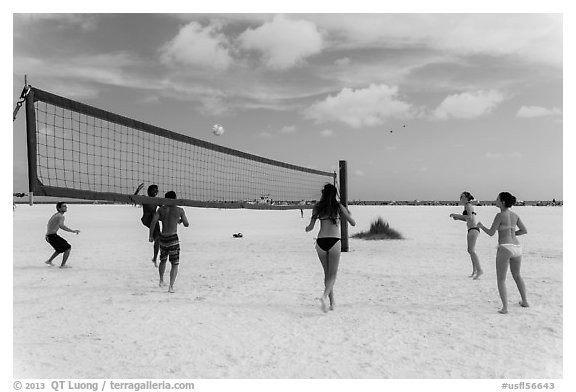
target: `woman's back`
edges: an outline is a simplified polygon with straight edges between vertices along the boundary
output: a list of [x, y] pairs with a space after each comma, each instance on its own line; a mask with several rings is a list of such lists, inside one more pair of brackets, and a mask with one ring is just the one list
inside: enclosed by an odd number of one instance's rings
[[499, 213], [500, 217], [500, 224], [498, 228], [499, 239], [498, 244], [518, 244], [519, 242], [516, 236], [516, 227], [518, 223], [519, 217], [514, 213], [508, 210]]
[[320, 222], [320, 229], [317, 237], [340, 237], [340, 232], [339, 223], [340, 217], [333, 218], [327, 217], [317, 217]]

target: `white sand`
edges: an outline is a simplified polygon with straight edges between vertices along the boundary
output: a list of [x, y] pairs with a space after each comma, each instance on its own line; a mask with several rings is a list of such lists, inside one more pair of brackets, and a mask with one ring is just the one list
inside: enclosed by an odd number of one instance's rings
[[[525, 250], [522, 268], [531, 308], [518, 307], [519, 296], [512, 278], [508, 275], [509, 315], [500, 315], [494, 265], [497, 237], [480, 236], [477, 248], [485, 274], [478, 282], [468, 279], [472, 267], [465, 246], [465, 223], [452, 221], [447, 215], [460, 211], [460, 207], [350, 207], [358, 225], [350, 233], [367, 230], [371, 221], [381, 216], [408, 238], [402, 241], [374, 241], [350, 240], [350, 252], [343, 253], [335, 289], [337, 310], [323, 314], [318, 300], [323, 288], [323, 273], [312, 243], [317, 231], [304, 233], [310, 211], [301, 219], [299, 210], [285, 211], [222, 210], [186, 208], [191, 226], [179, 228], [182, 248], [180, 270], [174, 295], [158, 287], [157, 271], [151, 262], [152, 246], [147, 241], [147, 232], [140, 222], [141, 209], [129, 206], [70, 205], [65, 219], [69, 227], [82, 230], [80, 235], [61, 233], [73, 246], [68, 271], [44, 265], [52, 250], [44, 240], [46, 222], [54, 211], [54, 205], [19, 206], [14, 212], [13, 231], [14, 378], [158, 378], [162, 379], [261, 378], [490, 379], [563, 378], [563, 279], [562, 208], [529, 207], [517, 208], [530, 233], [520, 238]], [[494, 207], [477, 207], [479, 219], [489, 225], [498, 209]], [[232, 238], [235, 232], [242, 232], [245, 238]]]

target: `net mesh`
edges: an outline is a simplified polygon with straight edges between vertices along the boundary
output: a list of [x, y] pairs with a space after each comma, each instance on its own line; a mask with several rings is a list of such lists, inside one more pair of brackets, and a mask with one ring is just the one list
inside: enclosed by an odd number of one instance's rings
[[275, 161], [219, 146], [129, 119], [38, 90], [34, 88], [35, 138], [35, 160], [36, 194], [100, 200], [133, 201], [132, 195], [139, 184], [158, 184], [161, 194], [169, 190], [175, 191], [179, 200], [186, 200], [188, 205], [244, 207], [248, 204], [273, 206], [296, 206], [319, 199], [321, 186], [334, 180], [334, 174]]

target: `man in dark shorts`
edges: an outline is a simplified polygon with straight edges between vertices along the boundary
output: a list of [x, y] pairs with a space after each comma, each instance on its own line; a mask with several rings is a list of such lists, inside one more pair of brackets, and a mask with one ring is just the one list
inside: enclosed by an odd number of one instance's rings
[[57, 233], [59, 229], [77, 234], [79, 234], [80, 230], [73, 230], [67, 227], [64, 223], [64, 214], [67, 210], [67, 205], [63, 202], [58, 202], [56, 205], [57, 212], [49, 220], [47, 226], [46, 241], [56, 250], [52, 255], [45, 263], [51, 266], [55, 265], [51, 262], [60, 254], [63, 253], [63, 259], [60, 268], [69, 268], [66, 264], [68, 258], [71, 250], [71, 246], [64, 238], [60, 237]]
[[[159, 286], [161, 287], [165, 285], [163, 280], [166, 267], [166, 262], [169, 260], [171, 264], [169, 291], [171, 293], [175, 292], [173, 286], [178, 272], [180, 247], [177, 232], [177, 225], [181, 223], [188, 228], [189, 223], [185, 214], [184, 210], [180, 207], [173, 205], [164, 205], [159, 208], [155, 214], [150, 225], [149, 236], [149, 241], [154, 242], [154, 227], [159, 220], [162, 224], [162, 228], [159, 239], [160, 251], [159, 278], [160, 276]], [[176, 199], [176, 195], [174, 191], [170, 191], [165, 194], [165, 198]]]

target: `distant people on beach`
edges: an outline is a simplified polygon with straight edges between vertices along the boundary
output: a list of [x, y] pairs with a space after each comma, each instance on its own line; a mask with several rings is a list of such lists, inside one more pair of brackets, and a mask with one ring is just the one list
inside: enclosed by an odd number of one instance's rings
[[476, 223], [476, 214], [473, 207], [472, 202], [475, 198], [469, 192], [465, 191], [460, 196], [460, 204], [465, 206], [462, 214], [450, 214], [450, 217], [456, 220], [465, 221], [467, 225], [467, 250], [470, 256], [472, 264], [472, 274], [468, 277], [472, 277], [476, 281], [483, 273], [478, 256], [475, 249], [477, 240], [480, 233], [480, 230]]
[[[183, 208], [173, 205], [162, 205], [155, 213], [150, 224], [149, 235], [149, 242], [155, 241], [154, 233], [156, 224], [161, 221], [161, 230], [159, 238], [160, 255], [159, 274], [159, 287], [165, 286], [164, 277], [167, 259], [171, 262], [170, 280], [168, 292], [174, 293], [174, 284], [178, 273], [180, 248], [179, 239], [177, 232], [178, 224], [182, 223], [186, 227], [190, 226]], [[174, 191], [170, 191], [165, 194], [165, 198], [170, 199], [176, 199], [176, 195]]]
[[[499, 313], [506, 314], [508, 311], [508, 305], [506, 283], [506, 278], [508, 265], [521, 297], [520, 306], [525, 307], [529, 307], [526, 297], [526, 291], [524, 282], [520, 274], [521, 263], [522, 259], [522, 247], [516, 237], [527, 233], [527, 229], [518, 215], [509, 209], [516, 203], [516, 197], [507, 192], [501, 192], [496, 199], [496, 205], [501, 211], [496, 215], [490, 228], [486, 228], [482, 223], [478, 222], [478, 227], [491, 237], [498, 231], [498, 246], [496, 256], [497, 285], [502, 304], [502, 308]], [[515, 230], [517, 226], [520, 230]]]
[[70, 254], [71, 246], [64, 238], [60, 237], [57, 233], [59, 229], [72, 233], [79, 234], [81, 230], [74, 230], [67, 227], [64, 223], [65, 219], [64, 215], [67, 211], [67, 204], [63, 202], [58, 202], [56, 205], [57, 212], [49, 219], [47, 226], [47, 230], [45, 238], [48, 243], [53, 247], [55, 251], [45, 263], [51, 266], [55, 265], [51, 262], [60, 254], [63, 253], [63, 259], [60, 268], [70, 268], [66, 263]]
[[324, 312], [328, 312], [328, 300], [330, 310], [334, 310], [335, 305], [333, 288], [336, 280], [339, 264], [341, 252], [340, 235], [340, 223], [345, 224], [345, 222], [341, 222], [342, 218], [354, 227], [356, 223], [348, 209], [341, 204], [337, 198], [337, 190], [335, 186], [328, 183], [323, 187], [321, 197], [314, 207], [309, 225], [305, 228], [306, 232], [310, 232], [314, 227], [317, 220], [320, 220], [320, 228], [316, 242], [316, 250], [324, 271], [324, 282], [325, 288], [321, 298], [321, 307]]
[[[155, 213], [156, 213], [157, 207], [155, 204], [143, 204], [142, 206], [143, 214], [141, 218], [143, 225], [150, 229], [150, 226]], [[153, 247], [153, 256], [152, 261], [157, 268], [157, 258], [159, 251], [159, 243], [160, 227], [158, 223], [155, 224], [153, 231], [154, 242]], [[147, 192], [148, 197], [156, 197], [159, 190], [157, 184], [153, 184], [148, 187]], [[134, 194], [136, 195], [145, 184], [141, 183]]]

